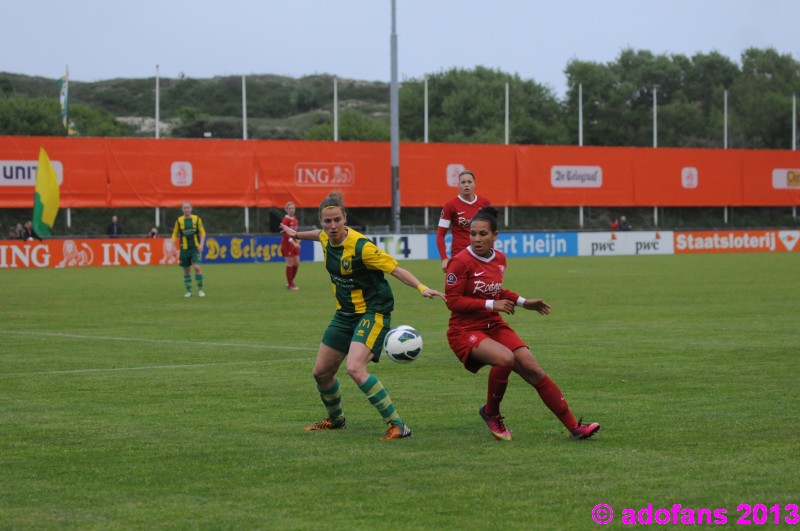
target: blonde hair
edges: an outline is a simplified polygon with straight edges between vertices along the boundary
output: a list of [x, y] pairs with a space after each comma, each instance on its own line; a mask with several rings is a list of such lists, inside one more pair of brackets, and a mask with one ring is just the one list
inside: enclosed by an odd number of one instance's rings
[[339, 190], [334, 190], [328, 194], [324, 200], [320, 204], [319, 211], [319, 215], [320, 221], [322, 218], [322, 214], [325, 209], [330, 208], [339, 208], [342, 210], [342, 214], [346, 217], [346, 209], [344, 205], [343, 197], [343, 193]]
[[287, 210], [291, 206], [295, 206], [295, 204], [291, 201], [289, 201], [285, 204], [284, 209]]

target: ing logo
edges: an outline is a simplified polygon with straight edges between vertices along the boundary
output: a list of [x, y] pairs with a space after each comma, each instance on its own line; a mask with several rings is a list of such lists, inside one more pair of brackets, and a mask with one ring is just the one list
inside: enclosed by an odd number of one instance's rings
[[338, 162], [323, 163], [311, 162], [296, 163], [294, 169], [294, 181], [296, 185], [308, 187], [335, 187], [352, 186], [355, 182], [355, 167], [352, 163]]

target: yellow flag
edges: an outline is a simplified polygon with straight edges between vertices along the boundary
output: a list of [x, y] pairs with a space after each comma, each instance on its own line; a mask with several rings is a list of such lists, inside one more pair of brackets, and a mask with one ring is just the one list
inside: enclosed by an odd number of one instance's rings
[[41, 237], [51, 235], [59, 207], [60, 196], [58, 177], [43, 146], [40, 151], [36, 175], [33, 216], [32, 222], [34, 231]]

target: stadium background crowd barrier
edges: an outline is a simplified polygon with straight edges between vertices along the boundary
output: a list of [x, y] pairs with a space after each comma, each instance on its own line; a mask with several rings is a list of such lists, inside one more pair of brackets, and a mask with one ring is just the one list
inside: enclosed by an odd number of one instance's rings
[[[188, 200], [197, 206], [224, 207], [281, 207], [291, 199], [300, 209], [317, 206], [322, 196], [335, 187], [343, 190], [350, 207], [387, 207], [391, 206], [390, 143], [235, 140], [76, 138], [4, 136], [0, 138], [0, 208], [24, 208], [31, 207], [39, 147], [45, 147], [60, 179], [61, 208], [175, 207]], [[455, 194], [458, 171], [466, 167], [476, 172], [479, 186], [495, 205], [512, 207], [631, 206], [678, 207], [800, 206], [800, 156], [796, 151], [652, 148], [402, 143], [400, 150], [400, 177], [401, 199], [403, 207], [438, 207]]]
[[[343, 189], [349, 207], [389, 207], [391, 203], [389, 143], [343, 142], [73, 138], [0, 136], [0, 208], [31, 208], [39, 147], [45, 147], [59, 177], [62, 208], [175, 207], [188, 200], [197, 206], [281, 207], [290, 199], [301, 208], [314, 208], [331, 189]], [[458, 172], [467, 167], [477, 173], [479, 186], [498, 206], [699, 206], [795, 206], [800, 204], [800, 157], [795, 151], [448, 144], [401, 144], [401, 199], [404, 207], [438, 207], [456, 194]], [[548, 232], [503, 232], [496, 245], [510, 257], [582, 256], [714, 252], [798, 252], [799, 230], [716, 231]], [[74, 239], [27, 242], [0, 241], [0, 268], [148, 265], [178, 263], [174, 248], [169, 238]], [[205, 263], [224, 263], [281, 261], [278, 236], [210, 236], [203, 256]], [[407, 235], [369, 234], [380, 247], [399, 259], [438, 258], [434, 234]], [[319, 245], [303, 243], [301, 261], [322, 260]]]
[[[719, 230], [715, 231], [641, 231], [619, 232], [517, 232], [501, 233], [495, 246], [511, 257], [654, 255], [701, 253], [765, 252], [800, 252], [800, 230]], [[167, 238], [120, 238], [116, 239], [57, 239], [41, 241], [0, 241], [0, 269], [167, 265], [177, 265], [178, 258], [173, 242]], [[209, 236], [203, 255], [203, 263], [260, 263], [284, 260], [280, 252], [280, 236]], [[367, 234], [379, 247], [399, 259], [438, 259], [434, 234], [417, 235]], [[321, 247], [314, 242], [303, 242], [301, 249], [301, 260], [322, 262]]]

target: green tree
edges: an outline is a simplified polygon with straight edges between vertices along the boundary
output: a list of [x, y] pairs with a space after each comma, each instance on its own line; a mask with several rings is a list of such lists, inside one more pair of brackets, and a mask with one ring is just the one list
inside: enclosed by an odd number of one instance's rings
[[[66, 135], [60, 117], [60, 106], [57, 98], [29, 98], [25, 96], [13, 96], [9, 98], [0, 98], [0, 134], [17, 135], [60, 136]], [[70, 108], [70, 118], [77, 126], [81, 136], [111, 137], [128, 136], [133, 135], [133, 129], [129, 126], [119, 122], [107, 112], [82, 104], [72, 104]]]
[[[388, 141], [390, 137], [389, 125], [388, 121], [374, 118], [352, 109], [344, 109], [339, 114], [339, 139], [343, 141]], [[304, 140], [334, 140], [333, 122], [332, 117], [319, 124], [313, 126], [305, 132]]]
[[22, 135], [53, 136], [64, 135], [64, 129], [61, 122], [59, 104], [57, 99], [38, 97], [40, 98], [32, 98], [16, 95], [8, 98], [0, 98], [0, 134], [7, 135]]
[[627, 116], [631, 113], [628, 94], [633, 90], [627, 83], [624, 87], [618, 72], [607, 65], [586, 61], [572, 60], [566, 67], [568, 87], [566, 105], [567, 126], [571, 137], [577, 143], [579, 132], [579, 111], [581, 90], [583, 101], [583, 135], [584, 145], [596, 145], [601, 146], [624, 145], [625, 132], [619, 124], [630, 120]]
[[782, 149], [791, 149], [792, 95], [800, 92], [800, 64], [789, 54], [780, 55], [775, 49], [760, 50], [751, 47], [742, 54], [742, 74], [736, 81], [731, 92], [731, 104], [741, 119], [741, 129], [746, 145], [739, 147]]
[[584, 145], [627, 146], [650, 146], [653, 142], [653, 114], [654, 94], [657, 102], [658, 146], [666, 147], [719, 145], [721, 129], [709, 125], [718, 115], [715, 111], [721, 104], [724, 87], [729, 86], [737, 74], [736, 67], [717, 54], [706, 56], [698, 55], [692, 60], [682, 55], [655, 55], [650, 52], [627, 49], [621, 52], [615, 62], [600, 64], [575, 60], [569, 63], [566, 70], [569, 86], [565, 105], [571, 136], [576, 135], [578, 126], [579, 86], [583, 91]]
[[[563, 123], [559, 102], [550, 89], [530, 81], [524, 81], [517, 76], [479, 66], [472, 70], [452, 69], [428, 77], [429, 113], [429, 140], [439, 142], [503, 143], [505, 138], [505, 84], [509, 83], [510, 119], [510, 143], [562, 143], [566, 141], [566, 129]], [[415, 141], [424, 141], [424, 80], [413, 79], [404, 82], [400, 94], [400, 125], [403, 138]]]

